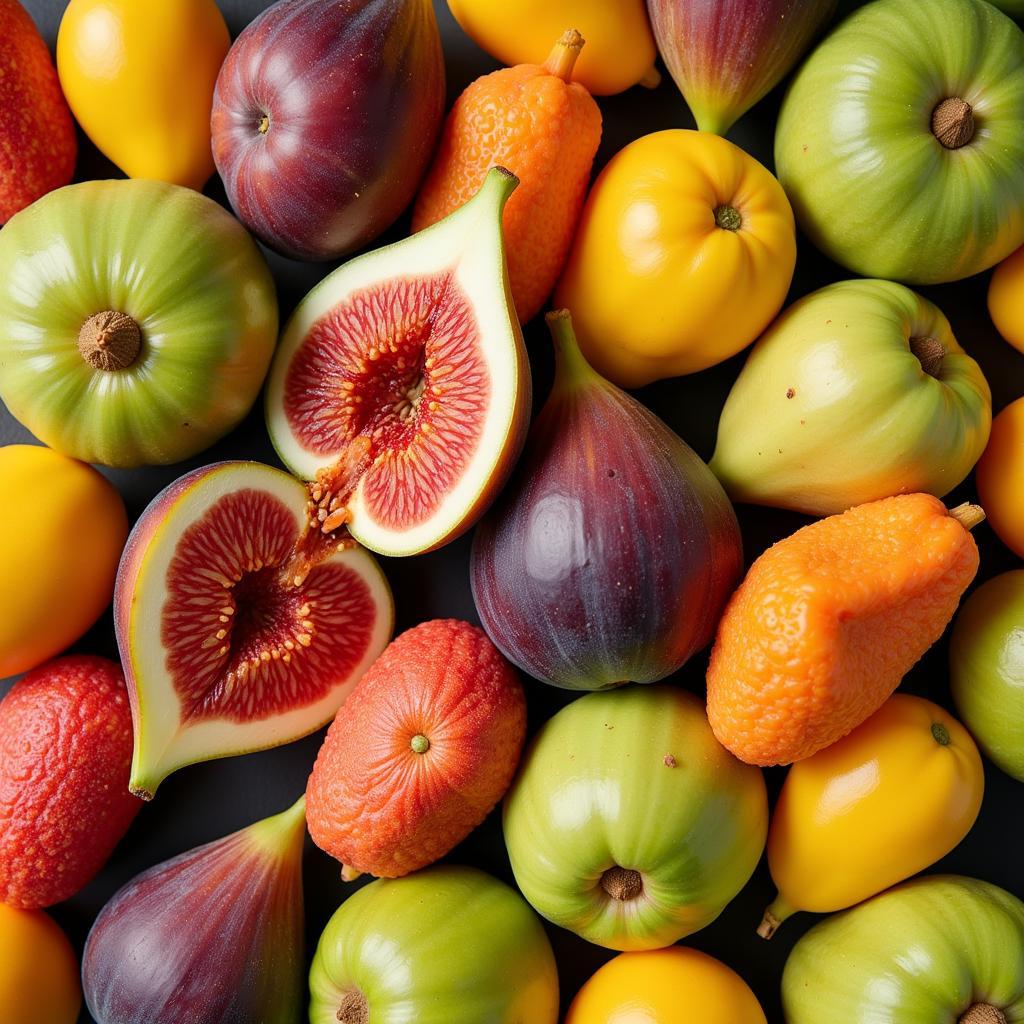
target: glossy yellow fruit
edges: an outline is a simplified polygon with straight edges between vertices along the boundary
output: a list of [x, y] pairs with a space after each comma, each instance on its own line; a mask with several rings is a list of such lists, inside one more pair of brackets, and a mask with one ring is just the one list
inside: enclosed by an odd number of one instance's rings
[[0, 448], [0, 638], [0, 678], [28, 670], [72, 644], [93, 624], [111, 600], [117, 566], [129, 527], [124, 505], [116, 489], [92, 467], [39, 446], [13, 445]]
[[571, 310], [582, 351], [598, 372], [622, 386], [637, 387], [661, 378], [695, 372], [725, 360], [755, 340], [781, 308], [791, 281], [797, 253], [793, 215], [782, 187], [762, 165], [732, 143], [714, 134], [674, 129], [647, 135], [626, 146], [610, 161], [591, 188], [554, 303]]
[[81, 1006], [81, 993], [76, 956], [69, 941], [53, 920], [44, 912], [19, 910], [0, 903], [0, 1019], [5, 1024], [76, 1024]]
[[953, 849], [967, 835], [980, 810], [984, 787], [982, 760], [971, 736], [953, 716], [927, 699], [897, 693], [866, 721], [840, 741], [791, 766], [772, 817], [767, 850], [769, 867], [780, 895], [766, 913], [760, 932], [766, 938], [795, 910], [830, 912], [854, 905], [925, 868]]
[[1024, 352], [1024, 247], [1021, 247], [999, 264], [991, 279], [988, 294], [988, 306], [991, 318], [997, 329], [1004, 339], [1020, 351]]
[[576, 28], [587, 42], [573, 70], [573, 80], [582, 84], [594, 95], [607, 95], [620, 92], [635, 84], [655, 85], [660, 77], [654, 67], [657, 51], [644, 0], [448, 0], [450, 10], [465, 32], [489, 54], [508, 66], [523, 64], [542, 65], [550, 52], [552, 43], [568, 29]]
[[57, 65], [60, 82], [74, 116], [96, 146], [130, 177], [156, 179], [200, 190], [214, 170], [211, 146], [210, 119], [216, 77], [230, 45], [229, 31], [214, 0], [71, 0], [64, 14], [57, 39]]
[[758, 1001], [743, 979], [723, 963], [695, 949], [674, 946], [661, 950], [620, 954], [600, 968], [582, 987], [569, 1009], [564, 1024], [766, 1024], [766, 1017]]
[[1020, 557], [1024, 558], [1024, 397], [1004, 408], [993, 421], [988, 444], [976, 468], [976, 482], [980, 503], [984, 509], [989, 523], [1004, 544]]

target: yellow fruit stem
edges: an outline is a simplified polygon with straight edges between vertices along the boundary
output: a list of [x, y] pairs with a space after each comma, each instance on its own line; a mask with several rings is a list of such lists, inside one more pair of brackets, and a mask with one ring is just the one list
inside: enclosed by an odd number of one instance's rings
[[762, 921], [757, 929], [757, 934], [764, 939], [770, 939], [783, 922], [796, 912], [796, 908], [792, 907], [778, 894], [775, 899], [765, 911]]
[[577, 29], [568, 29], [560, 38], [553, 48], [543, 66], [547, 72], [560, 78], [566, 82], [570, 82], [576, 61], [585, 43], [584, 38]]
[[979, 506], [968, 501], [949, 510], [949, 515], [956, 520], [967, 530], [971, 530], [985, 520], [986, 516], [984, 510]]
[[270, 852], [278, 855], [300, 841], [305, 831], [305, 810], [306, 802], [304, 794], [289, 808], [285, 811], [259, 821], [249, 827], [250, 838]]

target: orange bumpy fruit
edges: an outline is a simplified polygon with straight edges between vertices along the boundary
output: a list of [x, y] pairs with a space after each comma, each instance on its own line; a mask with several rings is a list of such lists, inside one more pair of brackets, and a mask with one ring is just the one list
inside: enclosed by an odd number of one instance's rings
[[984, 516], [979, 508], [967, 505], [950, 511], [932, 495], [910, 493], [867, 503], [806, 526], [760, 555], [733, 596], [721, 620], [707, 676], [708, 716], [717, 739], [743, 761], [759, 765], [787, 764], [808, 757], [846, 735], [881, 706], [908, 671], [943, 632], [979, 565], [978, 549], [968, 530]]
[[54, 921], [45, 912], [19, 910], [0, 903], [0, 1019], [6, 1024], [76, 1024], [81, 1006], [81, 994], [76, 957], [69, 941]]
[[1020, 557], [1024, 558], [1024, 397], [1005, 407], [993, 421], [989, 442], [976, 468], [976, 480], [979, 496], [991, 526], [1004, 544]]
[[609, 961], [590, 978], [576, 996], [565, 1019], [565, 1024], [678, 1024], [683, 1021], [704, 1024], [766, 1024], [766, 1017], [757, 999], [743, 980], [725, 964], [695, 949], [673, 946], [662, 950], [623, 953]]
[[503, 220], [510, 285], [520, 321], [524, 323], [539, 312], [561, 272], [584, 201], [591, 168], [601, 138], [601, 115], [596, 103], [583, 86], [571, 81], [573, 66], [585, 41], [572, 29], [561, 37], [543, 66], [526, 64], [493, 72], [470, 84], [453, 106], [444, 127], [438, 151], [418, 197], [413, 214], [413, 231], [418, 231], [442, 219], [469, 200], [478, 191], [490, 166], [501, 165], [519, 177], [521, 183], [506, 204]]

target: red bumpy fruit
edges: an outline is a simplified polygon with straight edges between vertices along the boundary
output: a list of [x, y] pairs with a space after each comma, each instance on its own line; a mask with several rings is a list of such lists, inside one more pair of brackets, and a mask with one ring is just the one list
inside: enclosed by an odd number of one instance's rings
[[132, 722], [123, 674], [117, 663], [95, 656], [66, 656], [44, 664], [18, 681], [0, 704], [0, 901], [21, 908], [41, 908], [61, 902], [78, 892], [98, 872], [142, 805], [127, 789], [132, 752]]

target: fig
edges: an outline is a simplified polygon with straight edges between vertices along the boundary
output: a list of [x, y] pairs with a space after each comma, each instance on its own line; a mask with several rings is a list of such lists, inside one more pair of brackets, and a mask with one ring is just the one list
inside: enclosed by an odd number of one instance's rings
[[533, 425], [515, 481], [480, 524], [472, 547], [471, 589], [482, 624], [501, 651], [524, 671], [550, 684], [571, 689], [599, 690], [629, 682], [653, 683], [675, 671], [710, 640], [723, 607], [739, 575], [742, 562], [741, 539], [735, 513], [721, 486], [698, 456], [656, 416], [593, 370], [579, 351], [568, 310], [547, 314], [557, 350], [553, 392]]
[[326, 534], [343, 525], [365, 547], [390, 555], [415, 554], [441, 546], [473, 525], [506, 479], [525, 439], [530, 403], [529, 367], [508, 283], [501, 229], [504, 204], [519, 181], [509, 171], [494, 167], [475, 196], [447, 218], [405, 240], [364, 255], [333, 271], [302, 300], [284, 331], [268, 378], [267, 419], [271, 438], [282, 460], [296, 475], [309, 482]]
[[302, 856], [304, 836], [304, 798], [288, 810], [152, 867], [121, 888], [100, 912], [86, 940], [82, 969], [86, 1005], [99, 1024], [292, 1024], [304, 995]]
[[118, 572], [114, 598], [115, 630], [128, 683], [134, 726], [134, 749], [130, 787], [137, 796], [151, 800], [160, 782], [174, 770], [195, 762], [279, 745], [315, 731], [330, 720], [356, 681], [389, 642], [394, 615], [391, 591], [376, 561], [349, 537], [327, 537], [321, 532], [306, 488], [287, 473], [255, 462], [226, 462], [197, 469], [174, 482], [153, 500], [131, 533]]
[[232, 46], [218, 76], [211, 117], [213, 156], [232, 206], [241, 221], [271, 247], [288, 256], [308, 260], [331, 260], [365, 245], [390, 225], [410, 202], [432, 154], [444, 111], [445, 75], [439, 32], [430, 0], [348, 0], [340, 4], [318, 0], [278, 0], [246, 28]]
[[688, 103], [700, 130], [725, 135], [735, 121], [759, 101], [789, 73], [836, 9], [836, 0], [646, 0], [658, 47], [671, 75]]

